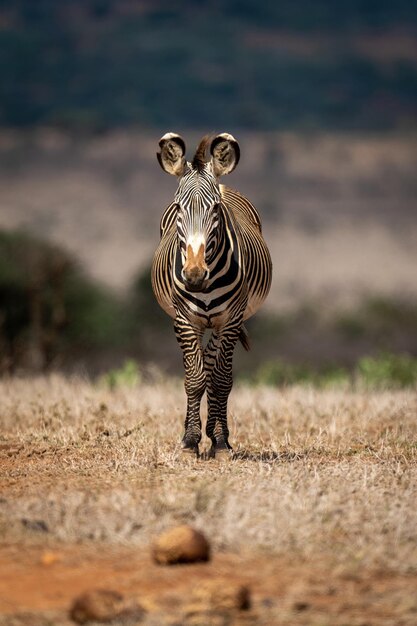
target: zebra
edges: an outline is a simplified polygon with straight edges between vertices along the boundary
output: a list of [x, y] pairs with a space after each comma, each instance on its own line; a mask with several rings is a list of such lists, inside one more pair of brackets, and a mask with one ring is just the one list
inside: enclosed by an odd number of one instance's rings
[[[200, 405], [203, 394], [207, 392], [207, 414], [206, 433], [211, 442], [209, 457], [215, 457], [217, 451], [231, 451], [227, 418], [227, 404], [232, 385], [232, 363], [235, 344], [239, 339], [245, 349], [249, 351], [249, 337], [243, 322], [258, 310], [269, 292], [272, 274], [271, 258], [262, 234], [260, 218], [256, 209], [242, 194], [219, 183], [220, 177], [233, 171], [240, 160], [240, 148], [235, 138], [227, 133], [202, 137], [191, 163], [185, 159], [186, 145], [181, 135], [169, 132], [160, 139], [157, 158], [164, 171], [178, 178], [178, 187], [173, 201], [164, 212], [160, 224], [160, 242], [153, 259], [151, 274], [152, 286], [157, 302], [174, 321], [175, 334], [183, 354], [187, 408], [182, 441], [182, 450], [198, 454], [201, 437]], [[211, 330], [211, 337], [204, 347], [203, 338], [206, 329]]]

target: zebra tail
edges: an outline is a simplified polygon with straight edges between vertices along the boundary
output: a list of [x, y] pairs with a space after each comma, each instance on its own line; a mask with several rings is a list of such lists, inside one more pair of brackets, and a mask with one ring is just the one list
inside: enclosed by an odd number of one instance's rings
[[250, 338], [247, 330], [243, 324], [242, 326], [239, 335], [239, 339], [243, 347], [246, 351], [249, 351], [251, 346], [250, 345]]

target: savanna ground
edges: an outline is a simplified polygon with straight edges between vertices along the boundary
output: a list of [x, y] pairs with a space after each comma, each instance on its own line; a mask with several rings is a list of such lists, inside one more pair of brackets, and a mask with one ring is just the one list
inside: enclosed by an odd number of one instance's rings
[[[340, 626], [411, 625], [417, 622], [417, 546], [416, 395], [413, 390], [317, 389], [306, 387], [283, 388], [235, 386], [230, 403], [231, 440], [236, 451], [230, 459], [200, 460], [181, 454], [178, 444], [182, 429], [184, 394], [180, 380], [157, 380], [111, 391], [90, 382], [56, 376], [29, 379], [7, 378], [0, 383], [1, 434], [0, 439], [0, 624], [19, 626], [69, 625], [68, 607], [79, 593], [99, 587], [114, 589], [136, 598], [147, 610], [143, 625], [232, 624]], [[212, 543], [213, 557], [211, 563], [165, 567], [152, 563], [149, 547], [152, 538], [163, 530], [184, 522], [203, 530]], [[186, 613], [191, 590], [208, 579], [248, 584], [252, 597], [251, 610], [227, 615]]]

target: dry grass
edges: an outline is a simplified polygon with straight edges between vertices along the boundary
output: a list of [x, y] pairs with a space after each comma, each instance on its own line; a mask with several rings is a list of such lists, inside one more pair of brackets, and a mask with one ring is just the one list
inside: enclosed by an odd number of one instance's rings
[[416, 395], [412, 390], [376, 392], [298, 388], [283, 389], [235, 387], [230, 404], [231, 440], [236, 448], [232, 460], [199, 461], [181, 454], [178, 444], [182, 431], [184, 395], [180, 381], [171, 380], [111, 392], [81, 380], [55, 376], [31, 380], [13, 379], [0, 382], [0, 412], [2, 428], [0, 439], [0, 535], [3, 543], [17, 542], [27, 545], [42, 542], [106, 541], [110, 544], [145, 545], [155, 533], [175, 523], [187, 521], [205, 529], [218, 551], [265, 553], [301, 560], [319, 560], [337, 571], [358, 571], [366, 567], [405, 574], [417, 571]]

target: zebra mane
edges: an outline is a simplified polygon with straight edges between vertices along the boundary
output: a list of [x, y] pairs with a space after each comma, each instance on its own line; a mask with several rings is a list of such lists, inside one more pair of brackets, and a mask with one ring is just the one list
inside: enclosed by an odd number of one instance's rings
[[198, 173], [202, 171], [206, 163], [206, 154], [208, 146], [211, 140], [211, 136], [206, 134], [201, 140], [198, 146], [195, 154], [192, 161], [192, 167], [198, 171]]

